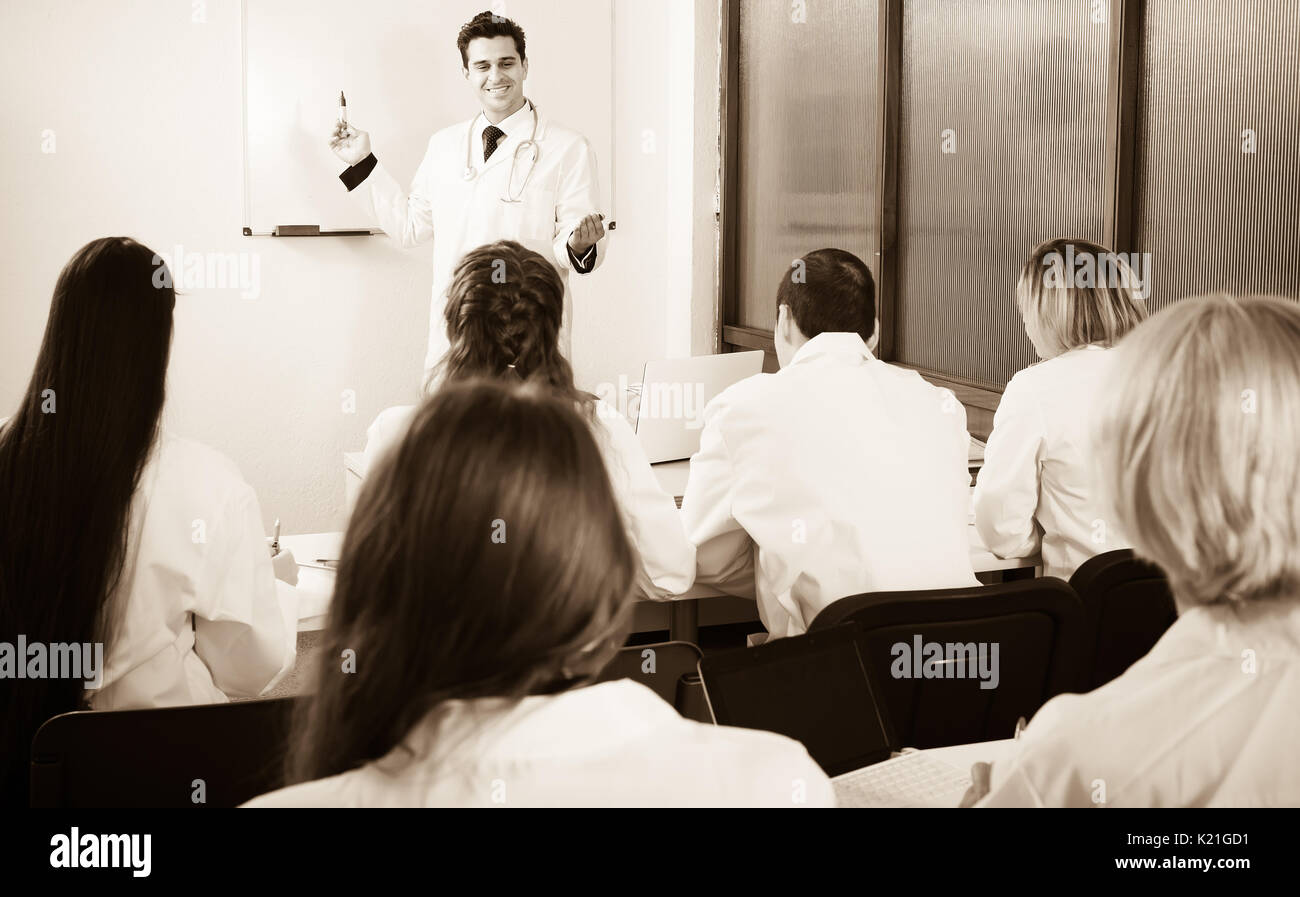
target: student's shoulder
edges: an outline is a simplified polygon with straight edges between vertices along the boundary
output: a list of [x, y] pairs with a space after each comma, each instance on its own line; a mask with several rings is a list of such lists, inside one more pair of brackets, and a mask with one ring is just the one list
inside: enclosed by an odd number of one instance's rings
[[603, 398], [596, 398], [592, 407], [595, 425], [599, 429], [604, 431], [614, 438], [621, 440], [630, 437], [635, 439], [635, 431], [624, 413], [613, 404]]
[[926, 402], [933, 402], [935, 411], [945, 417], [964, 422], [964, 416], [952, 418], [952, 413], [963, 408], [951, 389], [931, 383], [916, 371], [884, 362], [877, 361], [868, 366], [874, 389], [881, 389], [886, 394], [903, 400], [918, 408], [924, 408]]
[[1114, 355], [1111, 350], [1098, 347], [1087, 347], [1066, 352], [1049, 359], [1042, 360], [1028, 366], [1015, 373], [1007, 384], [1006, 390], [1035, 395], [1055, 391], [1064, 383], [1076, 387], [1101, 373], [1113, 361]]
[[679, 734], [679, 749], [713, 768], [721, 794], [717, 795], [720, 801], [737, 804], [834, 806], [834, 798], [829, 779], [801, 743], [785, 736], [770, 732], [686, 721]]
[[813, 762], [802, 744], [794, 739], [774, 732], [691, 721], [685, 734], [690, 742], [707, 745], [711, 750], [754, 759], [764, 759], [782, 764], [801, 767]]
[[1060, 401], [1059, 393], [1062, 382], [1069, 379], [1068, 369], [1061, 363], [1061, 357], [1034, 363], [1018, 371], [1009, 379], [1002, 392], [997, 413], [1004, 418], [1009, 414], [1017, 415], [1028, 413], [1040, 414], [1044, 407], [1050, 407]]
[[165, 431], [160, 434], [156, 449], [157, 489], [190, 499], [190, 503], [201, 503], [217, 506], [235, 499], [250, 497], [253, 493], [252, 488], [239, 472], [238, 464], [214, 448], [194, 439]]
[[163, 430], [160, 434], [156, 451], [160, 475], [174, 481], [179, 480], [196, 489], [206, 488], [214, 490], [225, 491], [247, 485], [234, 461], [220, 451], [196, 440]]
[[259, 796], [243, 804], [241, 808], [259, 809], [268, 808], [315, 808], [361, 806], [354, 793], [356, 774], [351, 772], [289, 786]]
[[633, 426], [624, 414], [614, 405], [598, 397], [591, 408], [591, 425], [598, 447], [613, 471], [612, 459], [617, 457], [625, 470], [628, 464], [638, 462], [649, 465]]
[[[1065, 693], [1052, 698], [1036, 712], [1016, 745], [1012, 765], [1030, 780], [1061, 773], [1085, 758], [1097, 774], [1117, 764], [1125, 762], [1130, 751], [1141, 750], [1141, 745], [1130, 740], [1134, 734], [1143, 731], [1145, 714], [1122, 694], [1130, 688], [1125, 684], [1115, 687], [1115, 680], [1106, 687], [1084, 694]], [[1079, 745], [1093, 745], [1091, 749], [1082, 752]]]
[[727, 411], [752, 408], [764, 404], [765, 399], [782, 386], [778, 374], [759, 373], [739, 381], [725, 388], [706, 405], [705, 412], [706, 421]]
[[883, 361], [877, 360], [869, 363], [865, 369], [878, 385], [882, 380], [886, 386], [895, 390], [909, 391], [929, 395], [941, 396], [950, 392], [944, 388], [935, 386], [914, 370]]
[[404, 405], [386, 408], [378, 414], [367, 430], [367, 440], [364, 452], [367, 470], [386, 452], [401, 442], [409, 430], [417, 409], [416, 405]]

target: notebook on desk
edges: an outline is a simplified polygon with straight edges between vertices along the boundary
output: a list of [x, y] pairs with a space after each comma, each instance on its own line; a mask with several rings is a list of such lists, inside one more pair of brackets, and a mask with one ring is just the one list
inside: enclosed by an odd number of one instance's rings
[[778, 640], [755, 647], [705, 656], [698, 665], [710, 711], [716, 724], [773, 731], [800, 741], [817, 764], [830, 776], [840, 807], [914, 806], [957, 807], [971, 782], [966, 773], [922, 752], [902, 751], [859, 652], [856, 624], [850, 623], [827, 630]]

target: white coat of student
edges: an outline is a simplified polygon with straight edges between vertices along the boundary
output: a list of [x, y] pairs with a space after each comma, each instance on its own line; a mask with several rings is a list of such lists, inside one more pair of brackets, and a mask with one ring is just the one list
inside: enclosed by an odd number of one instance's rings
[[453, 269], [465, 251], [499, 240], [514, 240], [554, 261], [566, 286], [565, 323], [559, 344], [568, 356], [570, 303], [567, 290], [567, 272], [589, 273], [604, 261], [606, 231], [602, 217], [595, 155], [584, 136], [551, 120], [523, 95], [528, 69], [524, 31], [510, 20], [485, 11], [463, 26], [457, 38], [465, 77], [482, 109], [473, 118], [434, 133], [407, 194], [371, 152], [370, 135], [349, 125], [338, 123], [330, 139], [331, 149], [351, 167], [340, 176], [350, 191], [362, 185], [368, 208], [395, 245], [405, 249], [433, 240], [433, 278], [426, 371], [432, 368], [447, 349], [441, 309]]
[[[78, 708], [84, 698], [98, 711], [226, 701], [227, 695], [256, 696], [274, 686], [291, 668], [295, 658], [297, 612], [294, 589], [276, 581], [256, 495], [229, 460], [215, 450], [160, 428], [173, 329], [174, 293], [170, 276], [159, 277], [158, 258], [150, 249], [126, 237], [93, 240], [74, 255], [58, 277], [44, 338], [29, 385], [14, 416], [0, 425], [0, 632], [5, 642], [21, 632], [29, 644], [102, 644], [103, 668], [83, 696], [81, 679], [5, 679], [3, 730], [27, 741], [46, 717]], [[277, 563], [279, 576], [296, 581], [292, 556], [283, 551]], [[31, 700], [14, 701], [21, 688]]]
[[[384, 455], [362, 489], [347, 535], [312, 695], [291, 739], [288, 787], [253, 800], [249, 806], [760, 806], [781, 807], [834, 806], [830, 782], [802, 745], [781, 735], [689, 721], [644, 684], [628, 679], [590, 684], [618, 651], [628, 631], [638, 565], [588, 421], [571, 400], [537, 384], [521, 386], [483, 380], [447, 386], [420, 406], [402, 443]], [[677, 675], [662, 667], [647, 675]]]
[[[509, 240], [477, 248], [463, 256], [453, 275], [443, 315], [450, 348], [428, 377], [426, 393], [476, 376], [538, 383], [579, 404], [590, 424], [643, 569], [642, 591], [649, 597], [664, 598], [686, 592], [694, 581], [696, 551], [685, 535], [674, 499], [662, 489], [629, 422], [617, 409], [597, 397], [577, 389], [570, 364], [562, 354], [558, 341], [563, 319], [564, 285], [557, 270], [541, 255]], [[405, 435], [415, 408], [401, 405], [381, 412], [369, 428], [363, 463], [367, 470]]]
[[916, 373], [884, 363], [873, 357], [875, 305], [871, 272], [859, 258], [843, 250], [825, 249], [803, 255], [783, 276], [777, 293], [778, 316], [774, 336], [781, 371], [749, 378], [728, 388], [705, 407], [700, 451], [692, 457], [681, 513], [688, 535], [697, 547], [697, 582], [757, 598], [760, 617], [773, 638], [804, 633], [818, 612], [839, 598], [871, 591], [975, 586], [968, 531], [969, 479], [965, 410], [950, 391], [931, 386]]
[[1294, 300], [1218, 297], [1182, 299], [1137, 327], [1115, 350], [1116, 360], [1106, 379], [1095, 441], [1099, 483], [1116, 521], [1131, 535], [1134, 551], [1165, 571], [1180, 615], [1153, 649], [1115, 680], [1085, 695], [1059, 695], [1038, 710], [1007, 760], [976, 767], [970, 801], [986, 790], [985, 806], [1300, 806], [1300, 766], [1294, 754], [1300, 739], [1300, 466], [1300, 313]]
[[1068, 579], [1083, 562], [1096, 554], [1130, 546], [1126, 537], [1099, 507], [1091, 477], [1088, 441], [1100, 401], [1106, 400], [1102, 382], [1114, 361], [1113, 347], [1147, 316], [1143, 287], [1130, 265], [1120, 256], [1085, 240], [1057, 239], [1038, 244], [1026, 260], [1017, 283], [1016, 298], [1028, 337], [1042, 361], [1016, 373], [1003, 392], [974, 493], [975, 522], [983, 544], [999, 557], [1027, 557], [1041, 551], [1045, 575]]

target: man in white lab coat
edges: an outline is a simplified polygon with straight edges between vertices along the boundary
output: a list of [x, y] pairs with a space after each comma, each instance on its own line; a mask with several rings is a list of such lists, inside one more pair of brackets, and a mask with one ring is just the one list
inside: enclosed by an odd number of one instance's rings
[[858, 257], [838, 249], [822, 249], [795, 260], [779, 286], [775, 344], [781, 371], [749, 378], [725, 390], [705, 408], [700, 450], [693, 458], [681, 512], [688, 535], [697, 547], [697, 582], [757, 598], [760, 617], [773, 639], [804, 633], [818, 612], [839, 598], [870, 591], [977, 586], [971, 564], [968, 530], [969, 479], [964, 408], [949, 391], [932, 386], [915, 373], [880, 361], [871, 354], [876, 341], [874, 287], [870, 271]]
[[594, 154], [584, 136], [544, 117], [522, 91], [528, 72], [524, 31], [512, 21], [485, 11], [464, 26], [457, 37], [465, 75], [482, 108], [479, 115], [433, 134], [408, 195], [371, 152], [369, 134], [341, 123], [329, 141], [337, 156], [351, 166], [339, 176], [350, 191], [360, 187], [371, 212], [396, 246], [406, 249], [433, 239], [433, 283], [426, 371], [434, 366], [448, 348], [442, 312], [452, 270], [466, 251], [502, 239], [514, 240], [554, 261], [566, 285], [565, 318], [560, 347], [568, 356], [571, 306], [566, 272], [589, 273], [603, 261], [605, 235]]

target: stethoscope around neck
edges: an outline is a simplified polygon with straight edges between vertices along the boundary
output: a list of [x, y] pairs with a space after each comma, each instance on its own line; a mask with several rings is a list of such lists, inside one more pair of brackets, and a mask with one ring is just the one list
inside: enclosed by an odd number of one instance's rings
[[[533, 114], [533, 125], [530, 138], [517, 144], [514, 150], [505, 195], [499, 198], [503, 203], [519, 203], [534, 170], [539, 154], [539, 145], [536, 140], [539, 121], [538, 109], [531, 101], [526, 100]], [[473, 163], [473, 138], [477, 116], [470, 122], [466, 139], [466, 163], [463, 175], [465, 181], [472, 181], [477, 175], [477, 170]], [[515, 171], [520, 151], [525, 149], [529, 150], [529, 161], [523, 182], [516, 195], [512, 189], [515, 178]]]

